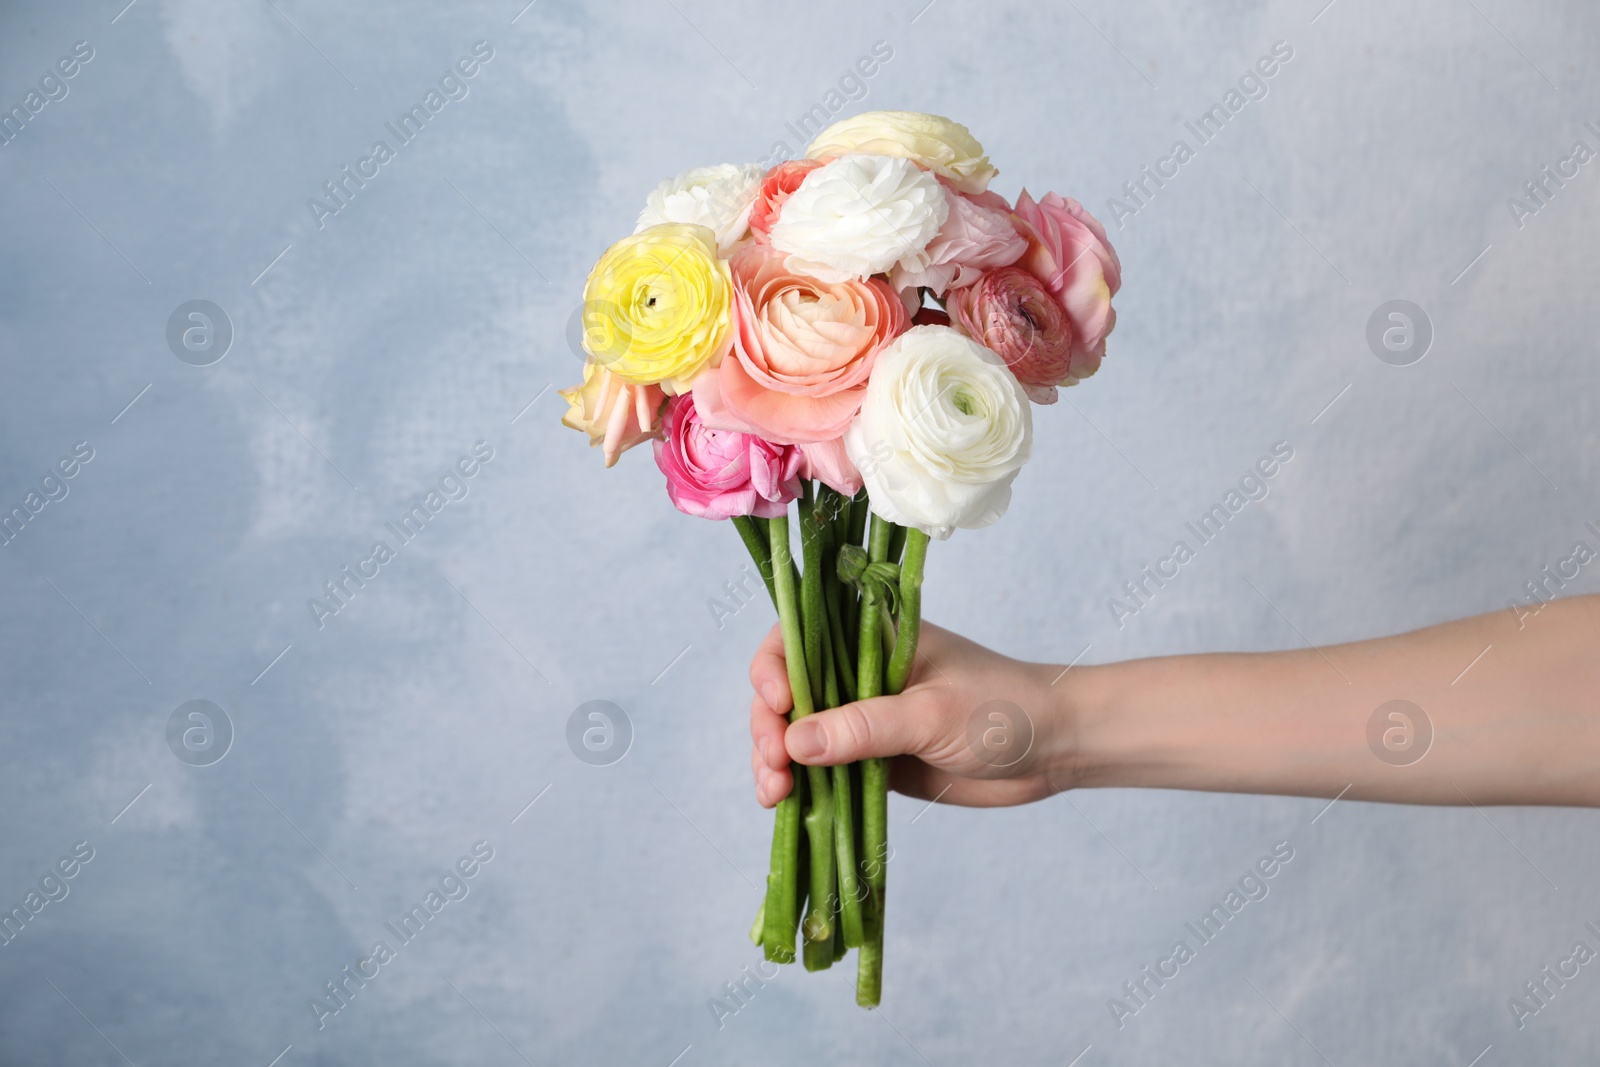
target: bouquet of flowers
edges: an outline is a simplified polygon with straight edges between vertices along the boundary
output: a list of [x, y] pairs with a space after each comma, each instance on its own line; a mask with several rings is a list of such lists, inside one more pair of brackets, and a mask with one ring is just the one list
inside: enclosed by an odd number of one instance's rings
[[[1032, 444], [1031, 403], [1045, 404], [1098, 369], [1112, 325], [1121, 267], [1101, 225], [1077, 202], [1051, 193], [1036, 201], [1024, 190], [1013, 205], [987, 187], [997, 172], [966, 127], [937, 115], [881, 110], [844, 119], [823, 131], [800, 158], [772, 166], [724, 165], [693, 169], [651, 191], [634, 232], [605, 250], [586, 281], [583, 310], [584, 380], [568, 391], [565, 424], [587, 433], [610, 467], [631, 446], [650, 440], [672, 504], [690, 515], [731, 520], [762, 574], [780, 620], [793, 699], [792, 720], [850, 701], [901, 691], [916, 658], [924, 561], [930, 540], [999, 520]], [[806, 969], [823, 969], [857, 948], [857, 1003], [870, 1008], [881, 999], [887, 857], [887, 760], [808, 768], [777, 808], [766, 894], [750, 934], [771, 962], [793, 962], [798, 930]], [[800, 552], [791, 547], [790, 504], [796, 505]]]

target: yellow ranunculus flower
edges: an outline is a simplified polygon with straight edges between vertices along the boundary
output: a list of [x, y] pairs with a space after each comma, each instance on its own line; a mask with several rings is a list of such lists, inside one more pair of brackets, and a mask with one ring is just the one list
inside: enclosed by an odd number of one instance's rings
[[687, 393], [692, 379], [705, 365], [717, 365], [731, 344], [731, 276], [728, 264], [717, 257], [716, 235], [705, 226], [663, 222], [618, 241], [602, 255], [590, 273], [584, 289], [584, 347], [594, 361], [625, 381], [640, 385], [660, 384], [668, 394]]
[[942, 116], [906, 111], [869, 111], [841, 120], [822, 131], [807, 149], [807, 157], [815, 159], [853, 154], [883, 155], [905, 158], [924, 166], [950, 181], [961, 192], [971, 194], [982, 193], [997, 173], [979, 143], [965, 126]]

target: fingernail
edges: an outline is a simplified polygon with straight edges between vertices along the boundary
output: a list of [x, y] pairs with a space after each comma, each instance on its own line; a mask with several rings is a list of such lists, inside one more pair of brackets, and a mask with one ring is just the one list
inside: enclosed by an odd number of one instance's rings
[[777, 687], [773, 682], [763, 683], [760, 690], [763, 699], [770, 708], [776, 710], [778, 702], [778, 691]]
[[820, 757], [826, 751], [826, 740], [824, 730], [820, 724], [803, 720], [790, 727], [786, 741], [787, 747], [791, 755], [802, 760]]

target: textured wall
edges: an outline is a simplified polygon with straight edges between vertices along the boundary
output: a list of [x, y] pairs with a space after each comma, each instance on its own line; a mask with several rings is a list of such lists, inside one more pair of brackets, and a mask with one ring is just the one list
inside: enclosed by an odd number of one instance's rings
[[[92, 50], [0, 151], [0, 506], [50, 499], [1, 550], [0, 902], [49, 900], [0, 951], [0, 1061], [22, 1064], [403, 1064], [845, 1062], [854, 1063], [1470, 1063], [1573, 1063], [1597, 1053], [1600, 974], [1586, 968], [1519, 1032], [1505, 1002], [1600, 919], [1592, 816], [1560, 810], [1412, 810], [1339, 802], [1106, 790], [997, 813], [891, 803], [893, 912], [884, 1011], [854, 1008], [848, 968], [813, 977], [787, 970], [720, 1025], [706, 1003], [758, 956], [744, 937], [765, 869], [770, 819], [750, 798], [743, 671], [771, 614], [760, 604], [716, 627], [705, 603], [743, 567], [733, 531], [674, 513], [642, 453], [608, 473], [558, 417], [557, 388], [580, 372], [565, 336], [584, 273], [659, 177], [694, 164], [761, 158], [880, 41], [892, 52], [849, 105], [942, 111], [970, 123], [1004, 171], [996, 187], [1076, 194], [1110, 222], [1126, 269], [1119, 328], [1100, 376], [1038, 419], [1038, 447], [1005, 523], [934, 548], [926, 611], [1018, 656], [1092, 662], [1152, 653], [1324, 644], [1500, 607], [1598, 522], [1593, 287], [1600, 165], [1514, 212], [1521, 184], [1600, 140], [1592, 5], [1504, 0], [1058, 3], [737, 4], [730, 0], [363, 5], [231, 0], [6, 6], [0, 17], [0, 105], [18, 106], [79, 40]], [[1294, 855], [1249, 907], [1119, 1031], [1106, 1003], [1279, 841]], [[1145, 607], [1119, 620], [1106, 602], [1281, 440], [1294, 460]], [[586, 766], [566, 743], [568, 716], [591, 698], [625, 708], [634, 736], [620, 763]], [[1390, 366], [1368, 347], [1368, 317], [1396, 298], [1421, 305], [1434, 336], [1421, 362]], [[1186, 130], [1281, 40], [1293, 54], [1207, 144]], [[481, 40], [492, 53], [407, 145], [386, 130]], [[321, 1030], [307, 1002], [383, 938], [395, 953]], [[395, 551], [363, 589], [320, 625], [306, 603], [383, 539]], [[306, 206], [382, 138], [395, 151], [335, 215]], [[168, 320], [193, 299], [220, 306], [233, 334], [223, 359], [220, 334], [169, 345]], [[461, 862], [474, 873], [409, 944], [387, 931]], [[1107, 202], [1184, 139], [1194, 152], [1163, 187], [1118, 211]], [[385, 528], [441, 482], [455, 496], [406, 544]], [[181, 705], [209, 700], [212, 734]]]

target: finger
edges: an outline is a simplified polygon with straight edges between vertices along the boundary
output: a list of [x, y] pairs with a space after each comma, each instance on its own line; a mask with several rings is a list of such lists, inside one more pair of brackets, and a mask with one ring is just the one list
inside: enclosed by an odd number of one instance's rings
[[791, 791], [793, 784], [793, 775], [787, 770], [769, 770], [763, 780], [757, 787], [757, 800], [763, 807], [772, 808]]
[[789, 764], [789, 756], [784, 747], [783, 734], [787, 724], [786, 717], [773, 711], [759, 695], [752, 698], [750, 721], [754, 756], [772, 769], [782, 769]]
[[932, 717], [919, 702], [906, 696], [868, 698], [808, 716], [790, 725], [785, 733], [785, 746], [790, 756], [800, 763], [817, 766], [829, 766], [863, 759], [919, 752], [932, 741]]
[[783, 639], [780, 625], [775, 624], [754, 654], [750, 669], [750, 679], [753, 687], [771, 709], [779, 714], [786, 713], [792, 707], [792, 701], [788, 679], [787, 667], [783, 652]]

